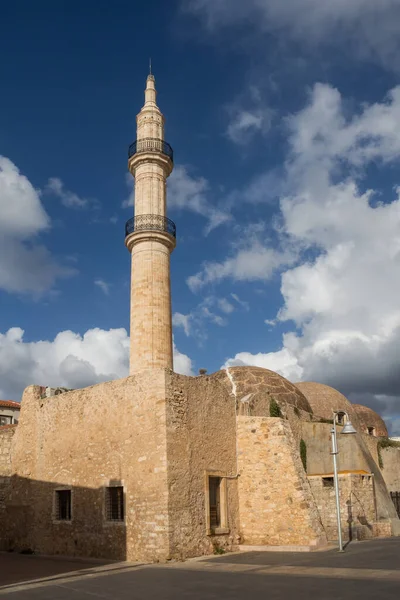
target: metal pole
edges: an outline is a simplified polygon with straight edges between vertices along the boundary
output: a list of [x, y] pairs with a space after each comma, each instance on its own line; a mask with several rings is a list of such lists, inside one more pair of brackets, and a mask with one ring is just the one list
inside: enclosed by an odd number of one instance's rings
[[338, 451], [337, 444], [336, 421], [336, 413], [334, 413], [333, 427], [331, 431], [332, 437], [332, 451], [334, 467], [334, 481], [336, 504], [337, 522], [338, 532], [339, 552], [343, 552], [342, 530], [341, 527], [340, 505], [339, 492], [338, 473], [337, 468], [337, 457]]

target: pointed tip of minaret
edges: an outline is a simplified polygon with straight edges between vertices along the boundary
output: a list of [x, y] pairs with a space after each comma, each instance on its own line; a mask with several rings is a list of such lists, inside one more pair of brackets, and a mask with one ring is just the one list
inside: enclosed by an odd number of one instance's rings
[[149, 73], [147, 77], [147, 82], [150, 81], [155, 81], [155, 78], [153, 74], [152, 73], [152, 62], [150, 57], [149, 62]]

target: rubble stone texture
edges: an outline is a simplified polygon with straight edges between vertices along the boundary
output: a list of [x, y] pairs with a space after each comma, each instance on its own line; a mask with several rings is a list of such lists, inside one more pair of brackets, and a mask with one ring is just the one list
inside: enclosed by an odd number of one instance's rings
[[221, 382], [236, 399], [238, 413], [242, 411], [242, 404], [248, 403], [250, 407], [250, 414], [256, 416], [269, 416], [269, 406], [272, 398], [284, 409], [289, 405], [310, 413], [313, 411], [307, 399], [299, 389], [282, 376], [272, 371], [257, 367], [232, 367], [219, 371], [212, 376]]

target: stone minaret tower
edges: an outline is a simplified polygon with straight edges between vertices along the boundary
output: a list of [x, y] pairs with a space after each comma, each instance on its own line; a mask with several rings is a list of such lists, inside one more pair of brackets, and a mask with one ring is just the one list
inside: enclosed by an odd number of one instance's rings
[[129, 148], [128, 168], [135, 179], [134, 217], [126, 222], [125, 243], [132, 256], [131, 267], [130, 344], [130, 375], [142, 369], [161, 368], [173, 368], [172, 331], [170, 276], [170, 254], [176, 246], [176, 225], [166, 217], [166, 179], [173, 170], [173, 152], [171, 146], [164, 141], [164, 118], [156, 103], [155, 77], [151, 74], [147, 77], [144, 106], [137, 116], [137, 139]]

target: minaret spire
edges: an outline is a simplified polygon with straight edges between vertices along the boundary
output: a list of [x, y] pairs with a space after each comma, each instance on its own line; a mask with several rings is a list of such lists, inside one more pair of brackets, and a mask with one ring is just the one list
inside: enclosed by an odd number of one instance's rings
[[173, 168], [173, 152], [171, 147], [164, 139], [164, 118], [156, 103], [155, 78], [151, 71], [151, 58], [150, 71], [146, 81], [144, 105], [137, 116], [137, 139], [129, 148], [128, 168], [135, 179], [135, 194], [134, 217], [127, 221], [125, 243], [132, 256], [131, 284], [130, 375], [142, 369], [173, 368], [172, 323], [170, 281], [170, 254], [176, 246], [176, 235], [175, 224], [166, 217], [166, 180]]

